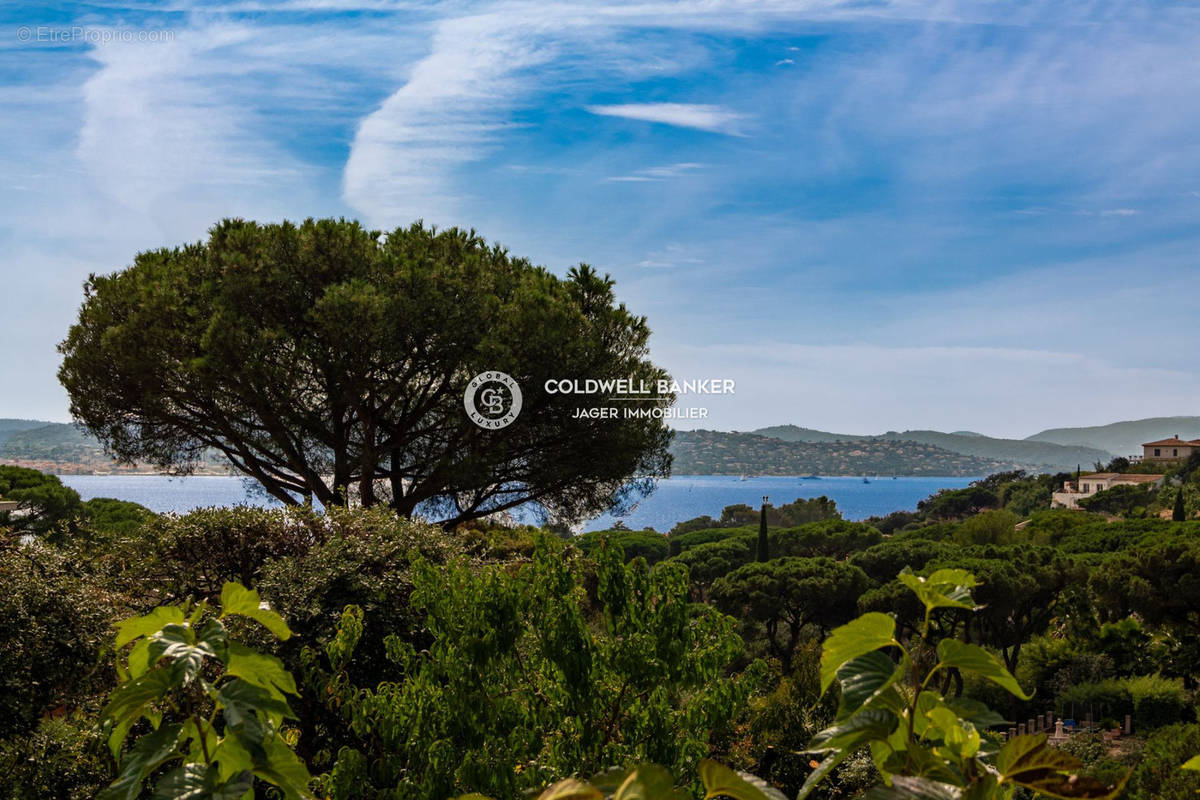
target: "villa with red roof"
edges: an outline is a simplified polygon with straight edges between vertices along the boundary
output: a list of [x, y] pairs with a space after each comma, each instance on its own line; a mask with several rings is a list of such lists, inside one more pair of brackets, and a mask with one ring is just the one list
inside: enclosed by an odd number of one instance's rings
[[1156, 474], [1128, 474], [1101, 472], [1081, 475], [1078, 479], [1064, 482], [1063, 490], [1052, 494], [1051, 508], [1079, 509], [1078, 500], [1092, 496], [1098, 492], [1107, 490], [1119, 485], [1150, 485], [1161, 486], [1165, 476]]
[[1194, 453], [1200, 451], [1200, 439], [1192, 440], [1181, 440], [1177, 434], [1170, 438], [1143, 444], [1143, 461], [1159, 461], [1186, 460]]

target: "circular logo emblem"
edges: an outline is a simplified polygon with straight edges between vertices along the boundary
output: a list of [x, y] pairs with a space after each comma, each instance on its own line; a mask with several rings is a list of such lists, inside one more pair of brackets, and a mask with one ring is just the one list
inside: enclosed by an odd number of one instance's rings
[[497, 430], [508, 426], [517, 418], [522, 406], [522, 393], [516, 381], [507, 374], [497, 371], [487, 371], [475, 376], [469, 383], [464, 393], [464, 407], [471, 420], [480, 427], [491, 430]]

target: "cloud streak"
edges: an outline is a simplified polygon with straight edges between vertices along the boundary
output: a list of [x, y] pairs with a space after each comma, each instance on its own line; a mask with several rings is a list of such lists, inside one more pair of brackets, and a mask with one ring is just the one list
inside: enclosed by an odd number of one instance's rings
[[740, 129], [746, 119], [745, 115], [718, 105], [675, 103], [664, 102], [660, 103], [639, 103], [587, 106], [586, 110], [593, 114], [668, 125], [736, 136], [744, 135]]

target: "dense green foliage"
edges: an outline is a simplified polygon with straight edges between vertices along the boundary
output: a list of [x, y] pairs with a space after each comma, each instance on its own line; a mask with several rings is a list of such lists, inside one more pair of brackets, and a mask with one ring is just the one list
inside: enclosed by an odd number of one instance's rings
[[650, 567], [641, 558], [626, 565], [618, 547], [606, 546], [596, 552], [593, 595], [584, 591], [577, 577], [587, 563], [571, 557], [556, 540], [540, 538], [531, 561], [513, 571], [498, 566], [473, 569], [459, 561], [440, 569], [420, 560], [414, 565], [411, 606], [424, 620], [416, 641], [392, 633], [384, 640], [391, 667], [377, 687], [358, 687], [347, 677], [363, 630], [364, 613], [352, 605], [343, 615], [338, 635], [323, 653], [308, 651], [308, 683], [349, 721], [358, 741], [340, 749], [322, 789], [333, 798], [444, 798], [458, 792], [481, 791], [505, 797], [576, 774], [596, 772], [610, 765], [650, 761], [688, 772], [709, 752], [711, 740], [738, 712], [763, 675], [759, 666], [729, 680], [724, 673], [743, 648], [730, 619], [714, 610], [689, 607], [686, 573], [678, 564]]
[[105, 653], [108, 623], [119, 613], [120, 601], [115, 594], [88, 580], [87, 572], [81, 563], [47, 547], [37, 545], [0, 550], [0, 636], [0, 738], [31, 731], [45, 712], [76, 707], [90, 693], [105, 688], [112, 665]]
[[[1200, 521], [1175, 522], [1150, 515], [1135, 518], [1039, 508], [1023, 515], [1012, 503], [1052, 487], [1053, 478], [1008, 473], [930, 499], [920, 510], [863, 523], [846, 522], [821, 498], [768, 507], [768, 560], [755, 560], [760, 510], [739, 505], [678, 526], [670, 533], [615, 530], [564, 539], [541, 530], [474, 522], [450, 530], [405, 519], [386, 509], [203, 509], [184, 515], [157, 515], [117, 500], [67, 504], [18, 536], [11, 519], [0, 539], [0, 578], [9, 589], [0, 600], [0, 796], [91, 798], [121, 773], [96, 724], [128, 658], [111, 647], [113, 625], [167, 606], [216, 608], [227, 582], [253, 586], [295, 634], [283, 642], [259, 626], [227, 620], [228, 636], [295, 677], [297, 694], [284, 693], [292, 717], [275, 727], [313, 780], [307, 790], [333, 798], [444, 798], [476, 791], [507, 800], [564, 780], [655, 761], [676, 777], [662, 796], [693, 796], [698, 767], [706, 757], [762, 777], [765, 784], [793, 798], [814, 773], [812, 747], [846, 749], [845, 758], [810, 789], [819, 800], [898, 796], [879, 786], [882, 774], [964, 783], [994, 769], [997, 788], [1020, 780], [1000, 780], [1001, 736], [1013, 725], [1048, 711], [1098, 728], [1029, 751], [1094, 786], [1116, 785], [1133, 769], [1126, 797], [1189, 797], [1196, 777], [1177, 768], [1193, 754], [1200, 646]], [[929, 750], [948, 771], [914, 775], [885, 753], [816, 734], [846, 724], [858, 687], [821, 673], [821, 650], [838, 649], [838, 628], [863, 615], [888, 618], [890, 645], [876, 651], [903, 673], [891, 684], [921, 716], [890, 708], [915, 729], [886, 745], [923, 763]], [[971, 601], [928, 611], [920, 580], [947, 571], [972, 574]], [[198, 679], [216, 687], [231, 680], [220, 657], [206, 656]], [[1135, 734], [1109, 742], [1098, 734], [1129, 714]], [[939, 667], [939, 648], [974, 653], [972, 662]], [[130, 731], [130, 744], [155, 731], [145, 718]], [[1197, 473], [1180, 468], [1170, 478], [1191, 489]], [[57, 481], [17, 475], [54, 493]], [[203, 692], [191, 698], [212, 713], [218, 706]], [[161, 784], [166, 767], [147, 775], [142, 785]], [[159, 728], [179, 722], [168, 707]], [[223, 736], [223, 711], [212, 718]]]

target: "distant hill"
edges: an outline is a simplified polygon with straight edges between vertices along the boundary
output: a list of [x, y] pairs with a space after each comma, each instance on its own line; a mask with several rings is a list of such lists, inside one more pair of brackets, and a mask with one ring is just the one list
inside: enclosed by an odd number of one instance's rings
[[5, 418], [0, 420], [0, 447], [12, 435], [19, 432], [34, 429], [48, 425], [53, 424], [45, 421], [20, 419], [11, 419]]
[[890, 431], [884, 434], [868, 436], [852, 436], [822, 432], [795, 426], [776, 426], [757, 430], [753, 433], [796, 442], [827, 442], [857, 440], [911, 441], [934, 446], [950, 452], [1018, 465], [1035, 470], [1074, 470], [1078, 465], [1091, 466], [1097, 461], [1106, 462], [1112, 457], [1108, 451], [1091, 447], [1069, 446], [1047, 442], [993, 438], [972, 432], [945, 433], [931, 430]]
[[675, 459], [672, 471], [676, 474], [833, 475], [974, 476], [1008, 470], [1022, 465], [951, 452], [935, 446], [916, 442], [885, 439], [866, 439], [826, 442], [785, 441], [779, 438], [748, 433], [732, 433], [700, 430], [676, 432], [671, 448]]
[[1140, 454], [1143, 443], [1170, 437], [1177, 434], [1184, 439], [1200, 439], [1200, 416], [1178, 416], [1174, 417], [1161, 417], [1119, 422], [1101, 426], [1048, 429], [1029, 437], [1029, 441], [1049, 442], [1066, 445], [1082, 445], [1100, 448], [1118, 455]]
[[107, 462], [100, 443], [71, 424], [40, 422], [34, 427], [11, 431], [0, 443], [0, 457], [31, 460], [42, 460], [69, 463], [79, 463], [96, 461]]
[[[74, 473], [98, 471], [104, 474], [129, 471], [142, 472], [153, 470], [151, 465], [119, 465], [105, 453], [99, 441], [73, 424], [18, 420], [0, 420], [0, 431], [5, 422], [29, 423], [9, 430], [0, 441], [0, 459], [11, 459], [20, 464], [47, 471], [63, 470]], [[228, 463], [218, 451], [208, 449], [196, 469], [203, 474], [223, 473], [229, 469]]]
[[752, 431], [753, 434], [775, 438], [791, 442], [808, 442], [812, 443], [859, 440], [870, 437], [862, 435], [833, 433], [791, 425], [776, 425], [762, 428]]

